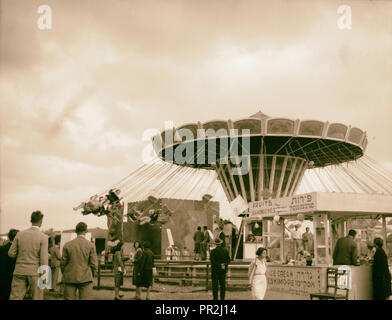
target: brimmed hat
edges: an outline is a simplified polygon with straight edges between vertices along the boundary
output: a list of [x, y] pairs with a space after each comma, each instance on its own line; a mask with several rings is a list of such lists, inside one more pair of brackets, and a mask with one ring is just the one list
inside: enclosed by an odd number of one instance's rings
[[218, 245], [218, 244], [222, 244], [224, 242], [219, 238], [218, 237], [214, 239], [214, 243]]

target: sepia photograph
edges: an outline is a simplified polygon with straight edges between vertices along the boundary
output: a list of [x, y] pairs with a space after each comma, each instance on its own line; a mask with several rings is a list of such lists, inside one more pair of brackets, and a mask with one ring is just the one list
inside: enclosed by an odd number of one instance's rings
[[[0, 0], [0, 300], [121, 300], [136, 306], [150, 299], [152, 319], [240, 317], [247, 300], [254, 309], [261, 305], [254, 300], [307, 300], [310, 307], [314, 300], [391, 300], [392, 239], [392, 0]], [[182, 304], [178, 301], [199, 301], [195, 304]]]

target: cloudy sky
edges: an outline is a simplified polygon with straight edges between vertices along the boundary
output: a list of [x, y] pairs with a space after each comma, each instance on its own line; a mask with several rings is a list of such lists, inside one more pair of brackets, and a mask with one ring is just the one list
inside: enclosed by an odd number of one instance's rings
[[[79, 220], [85, 221], [92, 227], [106, 225], [104, 218], [83, 217], [71, 209], [92, 194], [102, 191], [142, 165], [142, 152], [148, 142], [142, 140], [143, 131], [150, 128], [163, 129], [165, 120], [172, 120], [176, 124], [217, 119], [239, 119], [261, 110], [269, 116], [336, 121], [357, 126], [367, 131], [369, 139], [367, 154], [392, 171], [391, 128], [392, 100], [392, 19], [392, 1], [335, 1], [189, 0], [0, 0], [1, 6], [1, 68], [0, 91], [1, 121], [1, 209], [0, 233], [12, 227], [27, 228], [31, 211], [39, 208], [45, 215], [44, 228], [66, 229], [74, 227]], [[38, 7], [44, 3], [52, 8], [52, 30], [41, 30], [37, 27]], [[337, 8], [343, 3], [351, 6], [352, 14], [352, 30], [339, 30]]]

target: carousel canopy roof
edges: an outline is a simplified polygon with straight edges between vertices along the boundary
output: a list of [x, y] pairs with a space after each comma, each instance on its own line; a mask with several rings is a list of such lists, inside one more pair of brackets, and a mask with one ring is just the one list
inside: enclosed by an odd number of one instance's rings
[[[230, 145], [236, 138], [241, 146], [245, 146], [244, 137], [250, 137], [249, 150], [243, 150], [249, 155], [267, 154], [272, 155], [281, 155], [304, 158], [309, 161], [313, 161], [315, 167], [320, 167], [352, 161], [361, 157], [368, 143], [366, 133], [361, 129], [338, 123], [332, 123], [315, 120], [295, 120], [284, 118], [271, 118], [260, 111], [250, 117], [233, 121], [229, 120], [216, 120], [203, 123], [190, 123], [171, 129], [167, 129], [153, 139], [153, 143], [159, 156], [164, 160], [171, 162], [177, 148], [181, 145], [180, 153], [185, 149], [193, 151], [190, 156], [186, 155], [185, 164], [183, 157], [179, 161], [174, 157], [174, 163], [199, 168], [211, 168], [212, 163], [198, 161], [200, 153], [204, 152], [207, 157], [213, 151], [218, 159], [225, 158], [230, 155], [232, 149], [222, 152], [221, 147], [230, 137]], [[249, 130], [247, 134], [244, 130]]]

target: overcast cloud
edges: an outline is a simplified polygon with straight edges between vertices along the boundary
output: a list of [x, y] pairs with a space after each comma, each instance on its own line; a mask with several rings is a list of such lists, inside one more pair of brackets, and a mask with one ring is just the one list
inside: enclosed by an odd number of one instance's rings
[[[366, 153], [392, 171], [391, 130], [392, 92], [391, 88], [392, 72], [392, 1], [344, 1], [352, 7], [353, 30], [340, 30], [337, 26], [337, 9], [342, 1], [180, 0], [142, 0], [136, 1], [110, 0], [1, 0], [1, 77], [0, 82], [1, 128], [1, 234], [12, 227], [27, 228], [30, 212], [37, 208], [45, 213], [44, 228], [71, 229], [80, 219], [92, 226], [106, 226], [103, 218], [83, 217], [71, 209], [89, 196], [105, 189], [142, 165], [142, 151], [147, 142], [142, 142], [142, 133], [149, 128], [163, 129], [165, 120], [172, 120], [177, 124], [218, 119], [239, 119], [261, 111], [271, 116], [341, 122], [364, 129], [368, 132], [369, 144]], [[44, 31], [37, 28], [38, 8], [43, 3], [52, 7], [53, 29]]]

